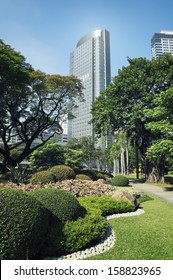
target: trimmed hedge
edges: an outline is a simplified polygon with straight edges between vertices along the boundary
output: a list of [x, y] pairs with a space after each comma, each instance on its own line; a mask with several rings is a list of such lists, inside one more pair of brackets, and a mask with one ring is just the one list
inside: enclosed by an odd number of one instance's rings
[[85, 215], [85, 209], [81, 206], [76, 198], [70, 193], [66, 191], [58, 189], [53, 189], [49, 188], [51, 189], [41, 189], [32, 191], [30, 194], [32, 196], [42, 203], [46, 209], [48, 209], [50, 213], [52, 218], [51, 219], [52, 223], [53, 223], [58, 220], [58, 221], [65, 222], [68, 220], [75, 220], [79, 217]]
[[52, 173], [49, 171], [42, 171], [38, 172], [32, 175], [31, 180], [30, 178], [30, 183], [36, 185], [34, 184], [38, 184], [42, 185], [50, 183], [55, 182], [55, 179], [53, 173]]
[[111, 179], [111, 184], [115, 186], [128, 186], [129, 184], [129, 179], [126, 177], [122, 175], [118, 175], [114, 177]]
[[74, 179], [76, 175], [76, 174], [72, 168], [68, 166], [62, 165], [59, 165], [55, 166], [49, 169], [49, 170], [54, 176], [56, 181], [61, 181], [65, 180]]
[[100, 210], [103, 217], [104, 216], [119, 213], [123, 213], [130, 212], [135, 210], [135, 205], [133, 204], [129, 201], [117, 199], [107, 196], [104, 196], [100, 197], [90, 197], [80, 198], [78, 199], [81, 205], [82, 205], [87, 208], [95, 208]]
[[44, 256], [59, 256], [78, 251], [92, 246], [100, 242], [106, 233], [107, 229], [107, 224], [105, 218], [100, 215], [100, 212], [95, 209], [91, 211], [91, 208], [88, 213], [84, 218], [80, 218], [75, 221], [67, 221], [63, 227], [58, 224], [52, 227], [49, 234], [49, 239], [43, 253]]
[[0, 189], [0, 259], [16, 260], [31, 259], [39, 252], [43, 245], [47, 237], [49, 222], [49, 216], [47, 210], [35, 199], [22, 191], [14, 189]]

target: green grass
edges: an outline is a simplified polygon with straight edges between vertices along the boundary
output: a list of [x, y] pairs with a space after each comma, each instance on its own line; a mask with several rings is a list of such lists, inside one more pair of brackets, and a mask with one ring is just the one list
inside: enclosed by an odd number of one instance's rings
[[89, 259], [96, 260], [159, 260], [172, 260], [173, 258], [173, 205], [167, 203], [160, 199], [154, 197], [154, 200], [152, 200], [142, 203], [145, 213], [139, 216], [127, 217], [126, 218], [112, 219], [109, 222], [111, 226], [114, 230], [116, 235], [116, 241], [114, 247], [108, 251], [102, 254], [95, 256]]

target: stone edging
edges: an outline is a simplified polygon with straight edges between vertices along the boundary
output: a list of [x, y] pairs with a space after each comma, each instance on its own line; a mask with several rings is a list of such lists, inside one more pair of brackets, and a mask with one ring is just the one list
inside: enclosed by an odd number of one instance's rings
[[[69, 254], [58, 258], [54, 257], [48, 257], [43, 259], [46, 260], [81, 260], [85, 258], [94, 256], [98, 254], [100, 254], [108, 250], [114, 246], [116, 240], [115, 237], [115, 233], [109, 225], [108, 223], [107, 233], [101, 242], [102, 243], [97, 244], [97, 245], [90, 248]], [[115, 218], [125, 217], [132, 216], [140, 215], [144, 213], [144, 210], [139, 208], [135, 212], [131, 212], [119, 214], [115, 214], [107, 216], [106, 218], [107, 220]]]

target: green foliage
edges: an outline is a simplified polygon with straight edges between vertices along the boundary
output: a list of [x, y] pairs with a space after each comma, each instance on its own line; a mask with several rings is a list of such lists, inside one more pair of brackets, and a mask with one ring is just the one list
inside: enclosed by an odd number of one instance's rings
[[70, 179], [74, 179], [76, 175], [76, 174], [72, 168], [68, 166], [62, 165], [57, 165], [59, 166], [55, 166], [49, 169], [49, 170], [54, 176], [56, 181], [61, 181]]
[[165, 162], [169, 168], [169, 166], [172, 167], [173, 151], [173, 105], [172, 107], [173, 101], [173, 89], [172, 87], [167, 90], [163, 92], [161, 92], [157, 98], [155, 98], [155, 106], [154, 110], [146, 110], [146, 112], [151, 119], [151, 122], [146, 125], [146, 127], [156, 134], [158, 139], [157, 141], [153, 141], [151, 146], [148, 149], [146, 153], [147, 157], [151, 162], [159, 164], [157, 163], [161, 162], [164, 165]]
[[[0, 100], [1, 107], [0, 110], [0, 139], [2, 143], [0, 150], [0, 154], [3, 155], [3, 167], [8, 169], [9, 166], [15, 166], [20, 163], [38, 148], [43, 145], [56, 135], [62, 134], [62, 124], [65, 115], [70, 116], [75, 103], [76, 97], [79, 101], [83, 101], [82, 84], [80, 80], [73, 76], [48, 75], [38, 70], [36, 71], [27, 63], [24, 57], [9, 46], [5, 44], [0, 39], [0, 93], [1, 91]], [[22, 149], [15, 159], [14, 157], [13, 159], [12, 152], [17, 147]], [[15, 139], [18, 138], [17, 145]]]
[[93, 197], [79, 198], [79, 200], [80, 204], [84, 206], [85, 208], [89, 208], [93, 209], [94, 208], [100, 210], [102, 215], [104, 216], [117, 213], [121, 213], [130, 212], [135, 210], [135, 205], [130, 202], [126, 200], [116, 199], [113, 198], [108, 196], [103, 196], [101, 197]]
[[56, 143], [47, 143], [42, 147], [41, 147], [34, 151], [31, 157], [30, 158], [31, 165], [33, 169], [46, 169], [59, 164], [63, 164], [64, 162], [64, 148]]
[[165, 182], [169, 184], [172, 184], [173, 186], [173, 177], [168, 175], [166, 176], [165, 177]]
[[105, 172], [95, 170], [95, 172], [98, 180], [99, 179], [104, 179], [105, 180], [110, 179], [114, 176], [112, 174]]
[[38, 189], [40, 190], [35, 190], [30, 193], [30, 194], [44, 205], [44, 207], [48, 209], [51, 215], [53, 224], [56, 220], [63, 222], [64, 222], [68, 220], [75, 220], [79, 217], [84, 215], [85, 211], [83, 207], [79, 204], [78, 200], [71, 194], [66, 191], [57, 189]]
[[75, 179], [84, 180], [91, 180], [92, 181], [91, 177], [88, 176], [84, 174], [77, 174], [75, 178]]
[[163, 140], [159, 141], [154, 144], [148, 149], [146, 155], [147, 153], [147, 158], [151, 160], [153, 162], [158, 163], [163, 159], [167, 158], [168, 161], [169, 157], [171, 160], [173, 157], [173, 141], [171, 140]]
[[82, 174], [88, 176], [90, 178], [92, 179], [90, 180], [96, 181], [98, 178], [96, 172], [94, 170], [84, 169], [75, 169], [75, 172], [78, 174]]
[[[79, 139], [73, 138], [68, 141], [67, 146], [67, 151], [69, 154], [70, 150], [72, 150], [74, 154], [74, 150], [79, 152], [80, 150], [80, 154], [78, 156], [79, 160], [79, 164], [73, 165], [73, 167], [80, 167], [82, 162], [84, 164], [86, 164], [89, 168], [94, 158], [95, 160], [95, 153], [93, 141], [91, 137], [86, 137], [84, 136]], [[72, 166], [70, 162], [66, 162], [66, 164]], [[70, 161], [69, 155], [68, 158]], [[73, 153], [72, 156], [74, 156]], [[77, 154], [76, 155], [77, 157]]]
[[144, 195], [139, 195], [137, 198], [139, 203], [141, 203], [151, 200], [155, 199], [150, 196], [146, 194], [142, 194]]
[[48, 230], [48, 213], [46, 209], [35, 199], [27, 194], [21, 191], [13, 189], [0, 189], [0, 258], [8, 260], [29, 259], [33, 258], [39, 252], [43, 245], [46, 239]]
[[129, 184], [129, 179], [126, 177], [122, 175], [118, 175], [114, 177], [111, 179], [111, 184], [115, 186], [128, 186]]
[[112, 228], [116, 233], [116, 241], [114, 247], [110, 250], [99, 255], [92, 257], [92, 260], [105, 260], [114, 262], [116, 260], [140, 260], [137, 262], [141, 262], [141, 260], [170, 260], [172, 263], [173, 257], [173, 240], [172, 236], [173, 230], [173, 225], [172, 221], [173, 213], [173, 206], [165, 201], [159, 198], [154, 197], [154, 200], [148, 201], [142, 205], [145, 211], [145, 214], [133, 217], [127, 217], [120, 219], [111, 219], [109, 222]]
[[52, 227], [49, 234], [49, 238], [44, 251], [44, 255], [53, 256], [58, 256], [78, 251], [94, 245], [98, 243], [104, 236], [106, 232], [107, 228], [106, 220], [102, 217], [96, 209], [90, 211], [85, 217], [77, 219], [76, 221], [67, 221], [63, 227], [58, 224]]
[[10, 170], [8, 176], [9, 176], [9, 180], [18, 185], [21, 183], [26, 183], [29, 178], [27, 171], [27, 166], [23, 165], [19, 165], [15, 167], [10, 167]]
[[[162, 136], [148, 128], [147, 124], [151, 122], [153, 111], [156, 106], [155, 102], [155, 98], [159, 96], [163, 92], [168, 90], [172, 86], [173, 76], [173, 56], [166, 54], [156, 59], [148, 60], [145, 58], [138, 58], [132, 59], [128, 58], [129, 65], [119, 70], [118, 75], [114, 77], [113, 83], [108, 86], [104, 92], [102, 92], [93, 104], [92, 109], [92, 121], [94, 125], [97, 136], [98, 135], [106, 134], [109, 127], [111, 127], [113, 132], [118, 130], [125, 131], [139, 150], [143, 161], [143, 165], [147, 174], [148, 170], [146, 167], [146, 161], [148, 165], [146, 157], [146, 152], [152, 141], [157, 139]], [[169, 120], [172, 119], [172, 93], [167, 92], [166, 97], [162, 99], [165, 108], [167, 107], [171, 117], [166, 114]], [[166, 126], [167, 133], [171, 133], [172, 124], [170, 129]], [[163, 115], [162, 121], [165, 117], [163, 107], [161, 111]], [[145, 109], [150, 109], [151, 113], [149, 116]]]
[[30, 178], [30, 183], [34, 185], [38, 184], [42, 185], [50, 183], [55, 182], [55, 179], [54, 174], [49, 171], [40, 171], [32, 175], [31, 180]]
[[73, 168], [81, 167], [83, 159], [83, 154], [82, 150], [77, 150], [66, 147], [66, 150], [64, 155], [65, 159], [65, 164]]

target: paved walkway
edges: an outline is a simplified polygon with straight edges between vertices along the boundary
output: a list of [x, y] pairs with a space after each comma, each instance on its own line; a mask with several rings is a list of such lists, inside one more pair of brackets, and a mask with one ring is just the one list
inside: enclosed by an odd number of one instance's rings
[[134, 189], [134, 190], [139, 191], [145, 192], [146, 193], [151, 194], [163, 199], [172, 204], [173, 204], [173, 190], [168, 190], [162, 187], [154, 186], [149, 184], [143, 183], [144, 184], [140, 183], [137, 183], [134, 182], [130, 183]]

